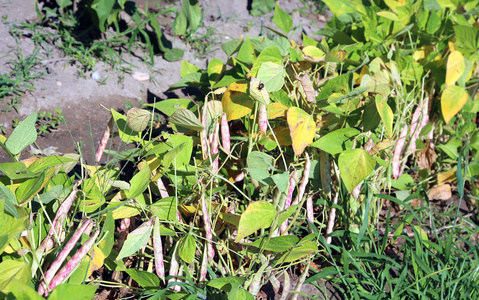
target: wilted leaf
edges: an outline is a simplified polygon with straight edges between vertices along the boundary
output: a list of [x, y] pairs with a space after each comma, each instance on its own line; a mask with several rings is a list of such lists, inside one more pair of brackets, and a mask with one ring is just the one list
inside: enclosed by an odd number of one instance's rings
[[296, 107], [292, 107], [288, 109], [287, 116], [287, 120], [290, 130], [290, 134], [294, 151], [297, 156], [301, 155], [306, 147], [312, 143], [316, 133], [316, 125], [312, 116], [307, 113], [301, 109]]
[[99, 269], [103, 266], [105, 258], [106, 258], [105, 254], [96, 246], [94, 246], [90, 252], [90, 264], [87, 273], [87, 277], [88, 277], [95, 271]]
[[143, 109], [137, 108], [133, 108], [128, 111], [127, 116], [127, 123], [129, 127], [133, 130], [137, 132], [141, 132], [146, 129], [150, 120], [152, 116], [151, 112], [148, 111]]
[[204, 126], [202, 124], [195, 115], [194, 113], [187, 109], [178, 109], [170, 116], [169, 121], [170, 123], [193, 130], [198, 131], [204, 130]]
[[417, 154], [417, 161], [419, 169], [431, 169], [432, 165], [435, 161], [437, 159], [437, 155], [432, 147], [430, 143], [427, 143], [427, 147]]
[[449, 200], [452, 196], [451, 188], [449, 184], [444, 184], [433, 188], [428, 191], [428, 196], [430, 200]]

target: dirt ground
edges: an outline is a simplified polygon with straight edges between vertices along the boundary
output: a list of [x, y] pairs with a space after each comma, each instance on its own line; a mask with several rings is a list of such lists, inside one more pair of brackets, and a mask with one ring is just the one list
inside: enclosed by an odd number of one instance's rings
[[[190, 96], [188, 91], [167, 92], [169, 86], [177, 82], [180, 78], [181, 61], [169, 62], [156, 55], [154, 66], [147, 67], [140, 59], [141, 53], [125, 57], [124, 61], [134, 65], [130, 73], [120, 74], [112, 70], [112, 67], [101, 62], [97, 63], [95, 70], [85, 73], [78, 63], [63, 55], [59, 49], [47, 46], [40, 49], [39, 56], [42, 61], [34, 67], [33, 72], [43, 72], [44, 76], [34, 81], [34, 90], [25, 92], [15, 110], [5, 113], [0, 113], [0, 122], [6, 130], [7, 138], [12, 131], [12, 120], [16, 118], [21, 120], [34, 111], [52, 111], [57, 108], [62, 108], [66, 122], [55, 131], [39, 138], [36, 143], [39, 148], [56, 147], [57, 153], [74, 153], [77, 144], [84, 142], [82, 154], [87, 163], [93, 163], [94, 150], [98, 146], [100, 138], [110, 117], [109, 108], [122, 109], [126, 102], [130, 102], [135, 106], [147, 102], [159, 101], [164, 99]], [[175, 47], [185, 50], [183, 59], [205, 69], [209, 60], [215, 57], [225, 61], [226, 56], [219, 46], [223, 43], [241, 36], [259, 36], [262, 21], [265, 26], [275, 27], [272, 21], [273, 12], [259, 17], [250, 16], [247, 8], [249, 4], [247, 0], [204, 0], [199, 2], [204, 12], [203, 29], [213, 25], [216, 30], [213, 51], [205, 58], [198, 58], [198, 53], [183, 41], [171, 35], [172, 18], [161, 21], [164, 33]], [[6, 74], [10, 72], [14, 60], [18, 59], [19, 53], [25, 57], [30, 56], [36, 48], [32, 40], [27, 34], [20, 38], [16, 38], [10, 34], [10, 28], [24, 22], [32, 24], [39, 21], [35, 11], [34, 0], [0, 0], [0, 15], [2, 19], [0, 25], [0, 73]], [[301, 42], [301, 32], [319, 40], [320, 36], [312, 35], [326, 24], [326, 16], [313, 14], [312, 10], [300, 11], [306, 5], [299, 0], [280, 0], [280, 6], [294, 18], [293, 26], [303, 25], [293, 38], [296, 42]], [[258, 299], [279, 299], [281, 295], [273, 293], [272, 289], [264, 288]], [[312, 285], [303, 285], [302, 292], [309, 295], [323, 295]], [[149, 74], [150, 81], [136, 81], [132, 75], [134, 71]], [[0, 151], [0, 163], [9, 162], [9, 158], [4, 151]], [[0, 108], [5, 108], [12, 97], [6, 97], [0, 104]], [[173, 4], [159, 1], [160, 5], [175, 5], [179, 8], [182, 1], [178, 1]], [[92, 78], [93, 71], [98, 72], [103, 83]], [[146, 0], [138, 0], [139, 7], [144, 7]], [[29, 153], [23, 153], [22, 158], [28, 157]], [[150, 1], [150, 6], [157, 1]]]
[[[139, 59], [138, 52], [123, 59], [134, 66], [130, 73], [119, 74], [113, 71], [111, 66], [100, 62], [92, 72], [83, 72], [79, 64], [64, 57], [61, 51], [53, 47], [49, 49], [40, 49], [39, 56], [43, 61], [35, 67], [36, 71], [46, 73], [42, 77], [34, 81], [35, 90], [24, 93], [16, 111], [0, 114], [0, 122], [5, 128], [8, 136], [12, 130], [12, 119], [17, 118], [21, 120], [34, 111], [52, 111], [56, 108], [62, 108], [66, 121], [66, 125], [61, 125], [58, 130], [37, 140], [37, 146], [43, 149], [52, 146], [56, 147], [58, 153], [70, 153], [75, 151], [77, 143], [84, 142], [83, 155], [87, 162], [93, 162], [92, 149], [96, 149], [100, 138], [108, 121], [110, 108], [121, 109], [127, 101], [138, 107], [139, 103], [158, 101], [169, 98], [188, 97], [189, 93], [185, 91], [177, 91], [166, 93], [169, 87], [180, 79], [181, 61], [169, 62], [156, 55], [154, 65], [149, 67]], [[273, 12], [259, 17], [249, 16], [247, 0], [206, 0], [200, 2], [204, 15], [204, 29], [213, 25], [217, 32], [212, 38], [216, 44], [212, 48], [216, 50], [203, 59], [197, 58], [198, 53], [180, 39], [171, 35], [171, 24], [174, 19], [160, 20], [164, 28], [164, 33], [175, 47], [185, 50], [183, 59], [204, 69], [211, 58], [218, 58], [225, 61], [226, 56], [220, 47], [223, 42], [242, 36], [259, 36], [261, 21], [266, 26], [275, 27], [272, 21]], [[19, 52], [25, 57], [31, 55], [36, 47], [28, 35], [16, 40], [9, 32], [10, 27], [24, 22], [31, 23], [38, 22], [33, 0], [0, 0], [0, 14], [4, 21], [0, 23], [0, 64], [0, 73], [8, 73]], [[281, 0], [280, 5], [285, 11], [290, 13], [294, 21], [293, 26], [303, 25], [293, 38], [300, 43], [302, 31], [310, 36], [320, 39], [312, 34], [325, 25], [326, 17], [306, 11], [299, 12], [305, 5], [299, 0]], [[132, 75], [134, 71], [148, 74], [151, 80], [143, 81], [135, 80]], [[99, 72], [101, 80], [106, 79], [104, 83], [94, 80], [91, 75], [93, 71]], [[0, 150], [0, 162], [10, 161], [5, 153]], [[180, 7], [181, 0], [173, 4], [159, 1], [158, 5], [175, 5]], [[12, 99], [8, 97], [0, 103], [0, 107], [4, 107]], [[144, 7], [146, 0], [138, 0], [139, 7]], [[150, 1], [150, 6], [154, 5], [156, 1]]]

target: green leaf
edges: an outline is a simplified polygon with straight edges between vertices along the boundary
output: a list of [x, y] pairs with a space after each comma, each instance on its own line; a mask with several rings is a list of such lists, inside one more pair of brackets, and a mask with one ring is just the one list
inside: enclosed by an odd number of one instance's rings
[[[150, 205], [150, 208], [153, 214], [155, 214], [161, 221], [165, 220], [166, 221], [172, 221], [176, 220], [176, 217], [177, 209], [175, 197], [168, 197], [159, 200], [154, 203], [155, 204]], [[163, 235], [165, 231], [162, 229], [161, 231]]]
[[308, 241], [303, 243], [299, 246], [292, 249], [290, 251], [286, 253], [276, 262], [275, 266], [279, 264], [291, 262], [295, 261], [301, 258], [316, 252], [318, 251], [318, 248], [316, 243], [312, 241]]
[[14, 206], [18, 203], [17, 202], [15, 195], [11, 192], [9, 188], [4, 185], [0, 183], [0, 201], [5, 199], [5, 212], [6, 212], [17, 219], [21, 218], [20, 217], [17, 210]]
[[345, 128], [341, 129], [335, 130], [325, 135], [310, 145], [320, 149], [332, 155], [335, 155], [344, 151], [351, 148], [354, 137], [361, 133], [359, 130], [352, 128]]
[[105, 32], [106, 31], [107, 21], [111, 14], [114, 6], [116, 2], [116, 0], [96, 0], [91, 4], [91, 8], [93, 13], [91, 14], [93, 21], [97, 27], [98, 28], [99, 28], [101, 32]]
[[228, 293], [228, 300], [244, 299], [245, 300], [254, 300], [255, 298], [253, 295], [241, 287], [239, 287], [235, 289], [232, 289], [230, 293]]
[[74, 162], [77, 162], [78, 160], [66, 157], [55, 155], [50, 156], [42, 157], [33, 162], [27, 169], [33, 173], [36, 173], [41, 172], [51, 167], [58, 166]]
[[286, 72], [282, 65], [271, 62], [264, 62], [260, 67], [258, 71], [257, 78], [263, 82], [265, 87], [268, 92], [274, 92], [279, 90], [283, 87], [284, 83], [284, 77]]
[[349, 192], [350, 192], [360, 183], [365, 179], [373, 172], [375, 168], [376, 162], [373, 157], [368, 154], [365, 150], [361, 149], [353, 149], [351, 150], [347, 150], [339, 155], [338, 164], [341, 176], [344, 183]]
[[241, 46], [238, 53], [237, 58], [240, 61], [246, 64], [253, 64], [253, 63], [256, 59], [254, 48], [248, 36], [247, 36], [245, 40]]
[[[186, 146], [187, 148], [187, 143], [182, 143], [175, 147], [165, 154], [163, 158], [162, 163], [165, 168], [169, 168], [169, 166], [173, 163], [174, 163], [175, 158], [177, 158], [181, 153], [185, 152]], [[172, 167], [177, 168], [179, 167], [179, 165], [178, 160], [176, 161], [177, 165]]]
[[54, 174], [54, 168], [51, 168], [41, 173], [37, 178], [28, 179], [24, 182], [17, 188], [16, 193], [16, 197], [19, 205], [23, 205], [27, 202], [31, 200], [34, 196], [38, 194], [49, 181]]
[[23, 179], [27, 179], [32, 178], [36, 176], [36, 174], [27, 169], [24, 163], [22, 162], [13, 162], [11, 163], [4, 163], [0, 164], [0, 171], [11, 180]]
[[65, 295], [68, 295], [68, 300], [85, 300], [94, 299], [95, 293], [99, 286], [93, 285], [85, 285], [66, 283], [62, 284], [57, 286], [52, 292], [48, 298], [48, 300], [60, 300], [65, 299]]
[[285, 210], [279, 213], [277, 224], [278, 227], [285, 221], [294, 213], [295, 213], [299, 205], [300, 204], [295, 204], [297, 205], [292, 205]]
[[284, 235], [286, 236], [281, 236], [269, 238], [265, 237], [256, 241], [252, 243], [245, 243], [242, 245], [248, 246], [252, 246], [263, 249], [268, 251], [279, 252], [283, 252], [287, 251], [293, 247], [299, 241], [298, 237], [291, 235]]
[[228, 276], [230, 277], [222, 277], [213, 279], [208, 282], [207, 285], [226, 292], [230, 292], [232, 288], [236, 288], [243, 285], [243, 284], [245, 280], [244, 278], [238, 277]]
[[138, 173], [134, 175], [130, 182], [131, 187], [127, 193], [126, 192], [126, 196], [130, 199], [136, 198], [138, 196], [144, 192], [148, 186], [150, 182], [151, 171], [148, 165], [144, 164], [142, 168]]
[[111, 211], [108, 211], [105, 220], [103, 224], [101, 234], [100, 232], [100, 237], [102, 237], [101, 241], [98, 245], [98, 246], [105, 256], [105, 258], [109, 256], [114, 245], [115, 239], [114, 240], [115, 226], [115, 221], [114, 219]]
[[394, 115], [391, 108], [389, 106], [386, 99], [382, 96], [378, 94], [375, 99], [376, 107], [379, 114], [382, 120], [387, 132], [389, 136], [389, 138], [392, 138], [393, 134], [393, 121]]
[[259, 69], [263, 63], [268, 62], [275, 63], [281, 65], [282, 63], [282, 56], [277, 47], [268, 47], [263, 50], [255, 61], [252, 68], [249, 73], [252, 75], [250, 76], [256, 77]]
[[74, 3], [70, 0], [55, 0], [55, 1], [59, 7], [63, 8], [62, 9], [66, 8]]
[[126, 241], [125, 241], [121, 250], [116, 259], [119, 260], [125, 257], [131, 256], [143, 247], [148, 241], [151, 235], [152, 228], [153, 228], [151, 220], [144, 223], [139, 227], [130, 233], [127, 237]]
[[243, 38], [241, 37], [239, 37], [239, 38], [223, 43], [221, 47], [227, 56], [231, 56], [239, 50], [243, 42]]
[[[21, 282], [15, 279], [10, 283], [10, 293], [14, 295], [14, 299], [21, 300], [44, 300], [44, 298], [37, 293], [39, 292], [36, 291], [26, 283]], [[6, 299], [11, 299], [8, 295]]]
[[176, 35], [185, 35], [188, 29], [196, 30], [199, 26], [201, 21], [202, 14], [201, 9], [199, 5], [199, 0], [183, 0], [181, 9], [179, 13], [176, 17], [173, 26]]
[[216, 58], [211, 60], [208, 64], [208, 68], [207, 69], [209, 82], [211, 86], [212, 86], [219, 81], [224, 73], [225, 69], [225, 65], [222, 63], [224, 62], [219, 59]]
[[196, 246], [194, 237], [189, 234], [185, 234], [180, 241], [178, 253], [181, 259], [185, 261], [185, 262], [189, 264], [193, 262], [195, 255], [196, 250]]
[[36, 141], [37, 137], [37, 132], [35, 126], [37, 118], [37, 112], [34, 112], [27, 117], [22, 121], [19, 124], [14, 130], [10, 136], [5, 143], [5, 145], [12, 154], [15, 155], [19, 154], [23, 149]]
[[251, 9], [250, 14], [253, 16], [261, 16], [268, 13], [273, 10], [273, 9], [275, 5], [275, 0], [253, 0], [251, 5]]
[[279, 1], [278, 1], [275, 8], [274, 12], [273, 21], [279, 29], [280, 29], [287, 34], [289, 33], [293, 24], [293, 20], [291, 16], [290, 16], [282, 10], [279, 6]]
[[273, 205], [265, 201], [260, 201], [249, 204], [248, 206], [241, 216], [238, 228], [238, 234], [236, 240], [238, 242], [245, 237], [257, 231], [258, 229], [270, 227], [273, 220], [276, 214], [276, 210]]
[[168, 116], [172, 115], [176, 110], [181, 109], [186, 109], [191, 110], [195, 108], [195, 104], [192, 100], [188, 99], [181, 98], [179, 99], [168, 99], [152, 104], [148, 104], [148, 106], [151, 106], [157, 109], [163, 113]]
[[27, 283], [31, 278], [31, 273], [29, 264], [21, 260], [7, 259], [0, 263], [0, 292], [6, 294], [10, 291], [10, 285], [14, 279], [15, 279], [23, 283]]
[[194, 113], [187, 109], [178, 109], [170, 116], [169, 121], [172, 124], [190, 129], [192, 130], [199, 131], [203, 130], [204, 128], [203, 124], [197, 118]]
[[147, 271], [143, 271], [135, 269], [128, 269], [127, 268], [126, 273], [142, 287], [146, 289], [158, 289], [160, 285], [160, 281], [157, 275]]
[[4, 248], [8, 243], [25, 229], [27, 225], [27, 216], [22, 217], [17, 219], [4, 211], [5, 205], [5, 201], [0, 198], [0, 228], [2, 228], [2, 240], [4, 240], [6, 235], [7, 241], [4, 245], [0, 245], [0, 254], [3, 252]]

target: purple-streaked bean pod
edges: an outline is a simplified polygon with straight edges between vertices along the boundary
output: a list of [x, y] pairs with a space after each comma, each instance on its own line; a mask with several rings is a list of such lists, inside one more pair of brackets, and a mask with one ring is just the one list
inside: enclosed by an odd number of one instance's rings
[[199, 282], [204, 282], [206, 279], [207, 272], [208, 258], [208, 253], [207, 249], [208, 249], [207, 245], [205, 245], [203, 253], [202, 263], [201, 265]]
[[375, 144], [373, 140], [371, 139], [373, 138], [369, 138], [365, 144], [364, 146], [364, 150], [368, 153], [370, 153], [373, 148], [374, 148]]
[[[168, 284], [177, 280], [176, 276], [178, 276], [179, 268], [179, 258], [177, 252], [177, 250], [178, 244], [176, 244], [173, 251], [170, 262], [169, 274], [168, 275], [173, 277], [168, 280]], [[176, 290], [176, 286], [172, 288], [170, 286], [170, 290]]]
[[273, 271], [271, 266], [269, 265], [266, 269], [267, 272], [266, 275], [268, 279], [272, 285], [274, 291], [277, 293], [279, 292], [281, 285], [281, 283], [277, 277], [275, 276], [274, 271]]
[[319, 150], [320, 160], [320, 170], [321, 182], [324, 193], [329, 195], [331, 192], [331, 165], [329, 155], [326, 151]]
[[[327, 227], [326, 231], [326, 235], [328, 235], [332, 233], [334, 226], [335, 220], [336, 208], [333, 206], [331, 209], [330, 213]], [[333, 204], [336, 205], [338, 200], [338, 197], [339, 193], [336, 193], [335, 198], [334, 196]], [[327, 245], [328, 244], [330, 244], [332, 239], [330, 236], [326, 238]]]
[[213, 239], [211, 221], [207, 203], [205, 197], [204, 193], [202, 193], [201, 198], [201, 202], [202, 208], [203, 218], [205, 229], [206, 240], [208, 251], [208, 257], [211, 261], [214, 259], [215, 253], [213, 246]]
[[[294, 170], [291, 175], [289, 180], [289, 184], [287, 193], [284, 206], [284, 210], [290, 207], [293, 193], [296, 186], [297, 176], [297, 172], [298, 171]], [[288, 220], [285, 220], [280, 226], [280, 233], [284, 235], [288, 226]]]
[[157, 186], [159, 190], [161, 198], [165, 198], [169, 197], [169, 195], [165, 186], [160, 177], [157, 181]]
[[38, 290], [38, 294], [44, 295], [48, 285], [65, 260], [72, 249], [73, 249], [77, 242], [81, 237], [84, 232], [90, 224], [94, 224], [88, 218], [77, 230], [72, 236], [70, 240], [65, 244], [64, 248], [60, 252], [55, 260], [51, 265], [45, 274], [43, 280], [40, 285]]
[[242, 171], [235, 177], [234, 181], [235, 183], [243, 180], [245, 176], [245, 175], [244, 171]]
[[96, 239], [100, 233], [100, 230], [97, 229], [93, 234], [81, 247], [71, 258], [57, 274], [53, 278], [49, 284], [48, 289], [51, 291], [58, 285], [62, 283], [73, 271], [80, 263], [88, 252], [90, 251], [94, 244]]
[[155, 217], [154, 225], [153, 238], [153, 243], [155, 262], [155, 268], [157, 276], [164, 282], [165, 282], [165, 272], [164, 263], [163, 250], [160, 229], [160, 223], [159, 218]]
[[258, 118], [258, 122], [259, 130], [264, 133], [266, 133], [268, 128], [268, 117], [267, 106], [262, 104], [261, 103], [259, 107]]
[[221, 117], [221, 130], [222, 146], [225, 152], [229, 154], [231, 150], [231, 146], [230, 135], [229, 127], [227, 119], [226, 113], [223, 113]]
[[288, 272], [284, 272], [284, 277], [283, 288], [282, 295], [280, 299], [281, 300], [286, 300], [291, 288], [291, 284], [289, 274], [288, 276]]
[[213, 166], [212, 171], [213, 173], [217, 173], [219, 164], [219, 158], [218, 156], [215, 156], [219, 153], [219, 130], [220, 124], [218, 123], [216, 123], [214, 131], [212, 136], [211, 145], [210, 143], [211, 149], [211, 155], [216, 157], [214, 161], [213, 162]]
[[402, 151], [404, 147], [407, 135], [408, 130], [408, 126], [406, 125], [405, 125], [400, 133], [400, 135], [397, 141], [392, 160], [392, 175], [394, 179], [396, 179], [400, 177], [400, 163]]
[[306, 199], [307, 215], [308, 220], [311, 224], [312, 227], [314, 224], [314, 219], [313, 202], [313, 195], [311, 195]]
[[301, 288], [306, 278], [306, 276], [309, 272], [310, 261], [308, 261], [308, 263], [305, 269], [299, 278], [295, 288], [295, 292], [299, 292], [298, 293], [294, 293], [291, 299], [292, 300], [297, 300], [299, 295], [300, 290], [301, 292]]
[[309, 180], [310, 169], [311, 167], [311, 162], [309, 156], [307, 152], [304, 152], [306, 160], [304, 169], [303, 173], [303, 177], [299, 187], [298, 190], [298, 194], [295, 199], [293, 203], [293, 205], [298, 204], [302, 199], [304, 195], [305, 190]]
[[97, 150], [95, 156], [95, 162], [98, 163], [100, 161], [107, 144], [110, 137], [111, 131], [112, 131], [114, 122], [113, 117], [109, 120], [107, 127], [106, 127], [101, 139]]
[[54, 243], [52, 238], [56, 232], [60, 236], [63, 229], [63, 225], [67, 215], [72, 205], [78, 191], [76, 188], [81, 182], [81, 181], [74, 185], [73, 189], [69, 196], [65, 199], [58, 209], [58, 210], [47, 235], [47, 236], [42, 243], [41, 247], [47, 251], [48, 251], [52, 248]]
[[204, 125], [204, 130], [202, 130], [200, 134], [201, 136], [201, 144], [202, 156], [203, 160], [207, 160], [205, 159], [209, 156], [208, 143], [207, 124], [207, 118], [208, 112], [206, 100], [203, 107], [202, 122], [203, 127]]

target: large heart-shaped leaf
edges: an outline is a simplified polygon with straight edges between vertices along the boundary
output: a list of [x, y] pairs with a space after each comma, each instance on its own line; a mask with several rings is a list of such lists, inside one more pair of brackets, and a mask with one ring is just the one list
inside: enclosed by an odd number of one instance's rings
[[352, 191], [355, 187], [365, 179], [373, 172], [375, 168], [376, 162], [373, 157], [368, 154], [365, 150], [361, 149], [353, 149], [351, 150], [347, 150], [340, 154], [338, 161], [338, 166], [340, 171], [341, 177], [348, 191]]

